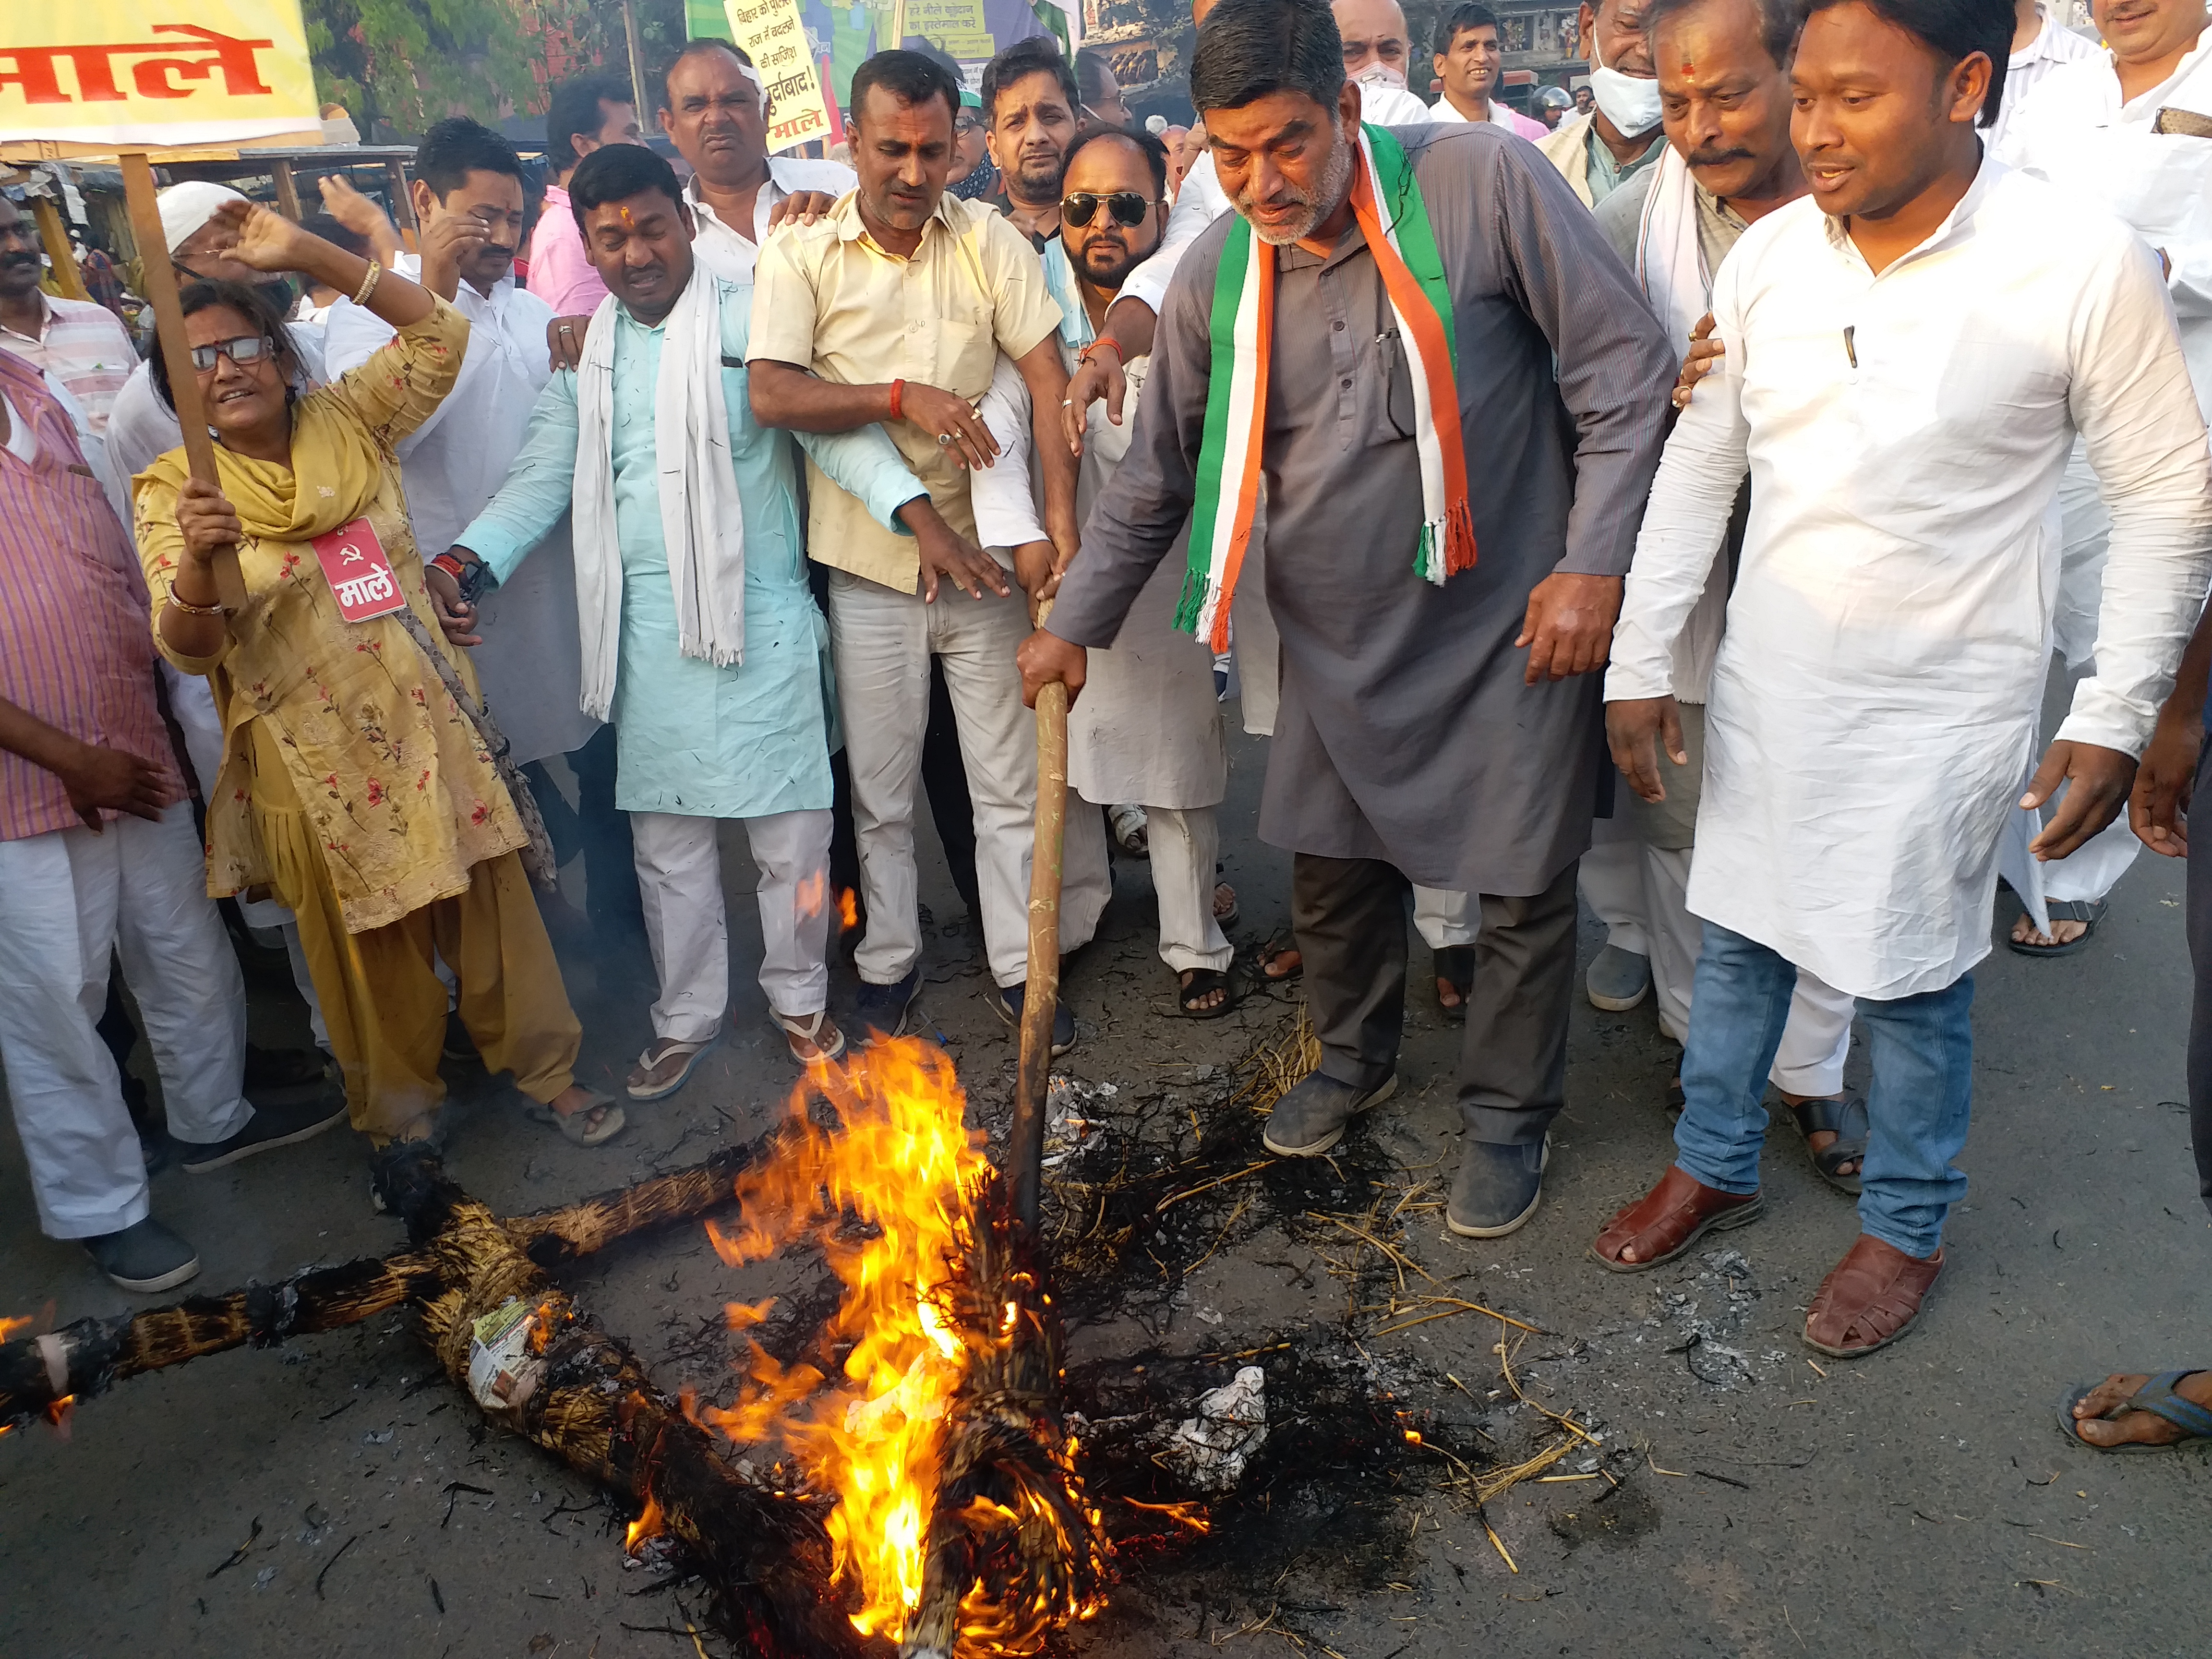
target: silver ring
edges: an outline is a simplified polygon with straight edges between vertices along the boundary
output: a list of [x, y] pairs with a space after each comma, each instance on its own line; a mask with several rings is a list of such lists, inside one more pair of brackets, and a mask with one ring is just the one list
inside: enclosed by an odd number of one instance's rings
[[557, 332], [562, 335], [573, 335], [573, 329], [571, 325], [566, 324], [562, 324], [558, 326]]
[[1068, 398], [1064, 398], [1061, 404], [1061, 407], [1065, 409], [1073, 407], [1072, 399]]
[[952, 434], [941, 433], [937, 434], [936, 441], [939, 447], [950, 447], [957, 441]]

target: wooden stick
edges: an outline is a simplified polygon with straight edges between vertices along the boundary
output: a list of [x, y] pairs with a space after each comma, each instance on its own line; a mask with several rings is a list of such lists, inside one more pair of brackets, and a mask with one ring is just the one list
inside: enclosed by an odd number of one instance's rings
[[30, 198], [31, 210], [52, 265], [55, 280], [64, 297], [83, 301], [91, 300], [78, 267], [58, 209], [49, 198], [33, 197]]
[[[158, 339], [177, 411], [191, 477], [208, 484], [217, 482], [214, 443], [210, 436], [198, 373], [192, 366], [174, 270], [160, 218], [150, 166], [144, 151], [125, 151], [119, 157], [133, 235], [138, 247], [146, 299], [155, 311]], [[234, 546], [216, 551], [211, 565], [220, 604], [234, 612], [246, 605], [247, 596]]]
[[[1029, 917], [1028, 957], [1011, 1148], [1016, 1216], [1034, 1237], [1039, 1225], [1046, 1105], [1051, 1058], [1052, 1030], [1059, 1000], [1060, 921], [1067, 766], [1067, 696], [1066, 685], [1055, 682], [1042, 688], [1036, 699], [1037, 787]], [[1048, 599], [1040, 605], [1036, 623], [1042, 628], [1053, 606]]]
[[272, 174], [279, 207], [284, 216], [297, 224], [302, 220], [301, 200], [290, 162], [287, 158], [278, 157], [272, 162]]

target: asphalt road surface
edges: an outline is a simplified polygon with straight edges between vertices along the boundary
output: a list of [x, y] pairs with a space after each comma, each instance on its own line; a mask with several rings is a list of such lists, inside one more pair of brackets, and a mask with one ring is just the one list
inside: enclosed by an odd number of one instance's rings
[[[2209, 1477], [2201, 1453], [2109, 1458], [2062, 1441], [2055, 1403], [2074, 1382], [2212, 1358], [2204, 1316], [2212, 1234], [2197, 1195], [2181, 1100], [2188, 982], [2179, 865], [2144, 856], [2089, 950], [2058, 963], [1994, 952], [1978, 973], [1972, 1187], [1948, 1234], [1952, 1262], [1918, 1329], [1861, 1362], [1821, 1360], [1800, 1342], [1804, 1304], [1856, 1231], [1850, 1202], [1819, 1182], [1786, 1121], [1769, 1139], [1766, 1218], [1647, 1276], [1604, 1274], [1583, 1254], [1602, 1219], [1657, 1176], [1670, 1153], [1663, 1094], [1674, 1060], [1650, 1011], [1575, 1013], [1569, 1089], [1541, 1210], [1518, 1237], [1480, 1246], [1451, 1239], [1432, 1205], [1457, 1156], [1450, 1073], [1458, 1032], [1437, 1013], [1415, 938], [1401, 1094], [1357, 1127], [1329, 1174], [1261, 1175], [1206, 1196], [1159, 1263], [1129, 1258], [1126, 1297], [1073, 1333], [1075, 1368], [1125, 1388], [1145, 1356], [1262, 1352], [1285, 1438], [1328, 1428], [1315, 1378], [1405, 1411], [1487, 1470], [1540, 1449], [1559, 1433], [1505, 1383], [1602, 1437], [1514, 1486], [1476, 1512], [1449, 1460], [1403, 1448], [1369, 1468], [1287, 1483], [1190, 1553], [1129, 1559], [1110, 1610], [1073, 1639], [1086, 1655], [1314, 1654], [1392, 1659], [1473, 1653], [2201, 1655], [2207, 1647], [2197, 1594]], [[623, 1559], [620, 1511], [543, 1454], [480, 1427], [398, 1316], [267, 1352], [236, 1352], [127, 1382], [76, 1410], [66, 1439], [39, 1425], [0, 1440], [0, 1651], [16, 1656], [653, 1656], [721, 1651], [684, 1582]], [[544, 1206], [685, 1163], [773, 1121], [795, 1079], [760, 1001], [741, 829], [726, 829], [739, 1012], [732, 1040], [611, 1147], [585, 1152], [521, 1119], [517, 1097], [459, 1066], [447, 1166], [503, 1213]], [[1125, 863], [1101, 940], [1069, 969], [1083, 1041], [1061, 1068], [1085, 1090], [1106, 1084], [1179, 1154], [1228, 1113], [1237, 1062], [1296, 1018], [1292, 994], [1255, 994], [1224, 1021], [1173, 1019], [1170, 977], [1154, 955], [1148, 872]], [[204, 1177], [157, 1176], [155, 1212], [198, 1244], [206, 1291], [399, 1247], [399, 1226], [369, 1206], [364, 1146], [343, 1130]], [[568, 1279], [667, 1385], [730, 1383], [721, 1304], [805, 1283], [788, 1264], [736, 1275], [692, 1228], [619, 1246]], [[1002, 1116], [1012, 1060], [970, 925], [941, 881], [929, 878], [927, 1024], [955, 1052], [978, 1121]], [[39, 1236], [13, 1130], [0, 1137], [0, 1312], [69, 1319], [131, 1307], [70, 1247]], [[1249, 946], [1285, 923], [1289, 861], [1251, 836], [1262, 749], [1237, 738], [1224, 841]], [[586, 1029], [586, 1079], [613, 1087], [645, 1039], [650, 988], [586, 955], [567, 964]], [[1370, 1249], [1356, 1261], [1334, 1215], [1372, 1218], [1407, 1200], [1390, 1222], [1411, 1274]], [[1538, 1328], [1534, 1334], [1464, 1310], [1385, 1334], [1423, 1296], [1476, 1303]], [[296, 1014], [270, 989], [256, 992], [257, 1041], [301, 1042]], [[1184, 1370], [1210, 1386], [1247, 1361]]]

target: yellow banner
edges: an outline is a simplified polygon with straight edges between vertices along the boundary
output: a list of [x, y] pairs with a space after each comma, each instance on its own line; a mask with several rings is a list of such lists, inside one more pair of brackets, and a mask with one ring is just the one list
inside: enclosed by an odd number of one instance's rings
[[816, 139], [829, 143], [833, 131], [817, 70], [796, 0], [723, 0], [732, 40], [744, 48], [761, 76], [770, 106], [767, 146], [772, 153], [793, 149]]
[[319, 131], [318, 109], [299, 0], [14, 0], [0, 7], [0, 144], [52, 140], [67, 147], [210, 146]]

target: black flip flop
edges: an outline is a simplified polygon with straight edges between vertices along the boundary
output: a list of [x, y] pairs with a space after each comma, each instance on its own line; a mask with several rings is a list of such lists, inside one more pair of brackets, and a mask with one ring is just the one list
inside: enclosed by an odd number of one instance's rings
[[2045, 907], [2050, 921], [2054, 924], [2064, 920], [2085, 923], [2083, 933], [2073, 939], [2059, 944], [2045, 945], [2017, 940], [2008, 935], [2007, 944], [2013, 951], [2030, 957], [2053, 958], [2072, 954], [2085, 946], [2094, 936], [2110, 905], [2107, 900], [2047, 902]]
[[1463, 1024], [1474, 977], [1476, 956], [1474, 945], [1438, 947], [1432, 951], [1432, 981], [1448, 981], [1462, 999], [1456, 1006], [1445, 1006], [1438, 998], [1439, 1009], [1447, 1019]]
[[[1179, 1009], [1183, 1017], [1194, 1019], [1211, 1019], [1224, 1017], [1234, 1007], [1237, 1000], [1236, 989], [1229, 974], [1203, 967], [1186, 970], [1189, 976], [1187, 983], [1178, 973], [1176, 996]], [[1213, 1006], [1193, 1006], [1193, 1000], [1217, 990], [1224, 994], [1221, 1002]]]
[[[1866, 1106], [1863, 1097], [1854, 1095], [1840, 1098], [1821, 1097], [1787, 1105], [1802, 1135], [1807, 1139], [1809, 1160], [1822, 1179], [1837, 1190], [1855, 1196], [1862, 1193], [1863, 1184], [1860, 1174], [1842, 1175], [1837, 1171], [1842, 1164], [1856, 1162], [1863, 1167], [1869, 1133]], [[1808, 1144], [1811, 1134], [1822, 1132], [1834, 1133], [1838, 1138], [1822, 1151], [1814, 1152]]]

